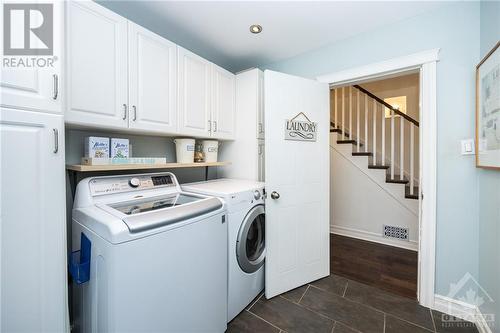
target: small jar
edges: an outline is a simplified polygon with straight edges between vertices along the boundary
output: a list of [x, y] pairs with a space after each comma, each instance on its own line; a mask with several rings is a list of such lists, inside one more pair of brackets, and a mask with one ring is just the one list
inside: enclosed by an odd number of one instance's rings
[[198, 142], [197, 144], [196, 142], [194, 156], [194, 161], [195, 163], [199, 163], [204, 161], [204, 156], [202, 144]]

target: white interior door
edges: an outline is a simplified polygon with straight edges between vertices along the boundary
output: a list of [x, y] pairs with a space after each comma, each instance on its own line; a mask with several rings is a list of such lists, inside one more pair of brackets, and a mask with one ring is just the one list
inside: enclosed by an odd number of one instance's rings
[[[265, 95], [265, 158], [266, 190], [268, 196], [266, 200], [266, 262], [265, 266], [266, 298], [270, 298], [329, 274], [329, 89], [327, 84], [266, 70], [264, 75]], [[304, 113], [311, 121], [317, 123], [317, 141], [299, 141], [285, 140], [285, 122], [295, 117], [300, 112]], [[279, 198], [272, 199], [278, 194]]]

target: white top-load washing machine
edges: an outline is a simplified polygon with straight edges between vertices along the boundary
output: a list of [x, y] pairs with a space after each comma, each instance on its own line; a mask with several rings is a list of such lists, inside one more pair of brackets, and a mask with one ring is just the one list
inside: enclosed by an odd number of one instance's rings
[[[165, 172], [152, 174], [126, 175], [86, 178], [78, 184], [74, 203], [72, 228], [73, 250], [81, 250], [79, 259], [75, 257], [76, 251], [71, 256], [76, 260], [70, 263], [70, 271], [75, 279], [74, 296], [75, 332], [224, 332], [226, 328], [227, 298], [227, 233], [226, 212], [223, 201], [218, 198], [183, 192], [173, 174]], [[89, 267], [90, 271], [88, 282], [85, 277]]]
[[244, 309], [264, 288], [265, 231], [265, 208], [264, 204], [265, 196], [264, 183], [246, 180], [228, 179], [219, 179], [205, 182], [182, 184], [183, 190], [206, 195], [217, 196], [224, 199], [228, 213], [228, 322]]

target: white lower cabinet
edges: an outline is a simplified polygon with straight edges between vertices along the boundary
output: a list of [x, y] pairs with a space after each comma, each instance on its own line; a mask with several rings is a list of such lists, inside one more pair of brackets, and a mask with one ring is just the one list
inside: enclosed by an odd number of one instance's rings
[[129, 94], [129, 104], [130, 108], [129, 127], [135, 129], [153, 132], [175, 133], [177, 129], [177, 51], [177, 45], [129, 21], [128, 28]]
[[[64, 18], [63, 11], [63, 3], [59, 1], [45, 1], [53, 5], [53, 55], [42, 56], [38, 57], [36, 64], [41, 67], [31, 67], [27, 68], [21, 65], [21, 59], [23, 63], [30, 64], [30, 59], [36, 59], [32, 56], [14, 56], [4, 55], [3, 63], [9, 63], [8, 67], [3, 64], [0, 77], [0, 106], [10, 108], [20, 108], [28, 110], [56, 113], [62, 113], [62, 107], [61, 99], [63, 91], [61, 85], [63, 82], [61, 75], [62, 62], [64, 58], [62, 50], [62, 37], [64, 29], [62, 27]], [[24, 40], [24, 36], [17, 36], [15, 33], [12, 37], [11, 43], [19, 39]], [[3, 2], [0, 8], [0, 16], [4, 17], [4, 7]], [[35, 15], [31, 17], [36, 20], [41, 19], [41, 16]], [[23, 29], [17, 29], [18, 32], [23, 32]], [[33, 38], [34, 34], [28, 37]]]
[[38, 112], [22, 111], [2, 108], [0, 119], [0, 146], [1, 150], [0, 187], [0, 209], [1, 213], [0, 230], [0, 270], [1, 274], [0, 295], [0, 332], [69, 332], [67, 301], [66, 234], [64, 156], [64, 125], [62, 116]]

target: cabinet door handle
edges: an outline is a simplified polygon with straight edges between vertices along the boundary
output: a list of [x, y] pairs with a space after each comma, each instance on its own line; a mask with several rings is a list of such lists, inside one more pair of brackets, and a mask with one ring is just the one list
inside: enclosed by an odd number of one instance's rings
[[122, 120], [125, 120], [127, 116], [127, 105], [125, 104], [123, 104], [123, 115]]
[[58, 129], [53, 128], [55, 129], [53, 129], [54, 139], [54, 148], [53, 153], [57, 154], [59, 149], [58, 140]]
[[214, 121], [214, 132], [217, 132], [217, 121]]
[[210, 120], [208, 120], [208, 131], [211, 132], [212, 130], [212, 125]]
[[133, 121], [136, 121], [137, 117], [137, 109], [135, 105], [132, 106], [133, 110], [133, 115], [134, 113], [133, 117]]
[[58, 97], [58, 76], [57, 74], [53, 74], [53, 98], [55, 101]]

